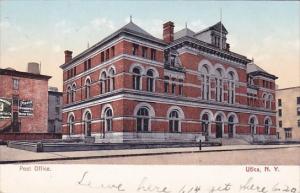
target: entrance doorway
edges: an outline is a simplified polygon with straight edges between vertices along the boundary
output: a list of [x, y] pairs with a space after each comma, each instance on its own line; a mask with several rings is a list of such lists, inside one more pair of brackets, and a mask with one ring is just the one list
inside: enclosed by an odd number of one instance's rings
[[216, 118], [216, 138], [222, 138], [222, 136], [223, 124], [221, 115], [218, 115]]

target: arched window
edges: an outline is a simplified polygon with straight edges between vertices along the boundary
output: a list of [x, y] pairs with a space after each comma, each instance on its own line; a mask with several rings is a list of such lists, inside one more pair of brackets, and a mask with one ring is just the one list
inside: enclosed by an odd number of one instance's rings
[[107, 77], [105, 72], [104, 71], [101, 73], [100, 80], [100, 93], [102, 94], [106, 92], [106, 87]]
[[223, 85], [222, 74], [221, 69], [218, 68], [216, 71], [216, 76], [215, 80], [216, 88], [215, 94], [216, 92], [215, 96], [216, 101], [222, 102], [223, 98]]
[[271, 107], [272, 95], [269, 95], [265, 93], [266, 94], [263, 94], [264, 107], [267, 109], [270, 109]]
[[267, 108], [269, 109], [272, 109], [272, 96], [270, 93], [267, 100], [268, 102]]
[[228, 135], [231, 139], [233, 137], [234, 133], [234, 117], [232, 114], [228, 119]]
[[228, 103], [233, 104], [234, 104], [235, 100], [235, 85], [234, 78], [235, 80], [234, 74], [233, 72], [229, 72], [228, 76], [229, 74], [228, 80], [229, 78], [228, 85]]
[[174, 110], [169, 114], [169, 131], [172, 132], [178, 132], [180, 131], [179, 126], [180, 128], [180, 122], [179, 115], [178, 111]]
[[202, 131], [205, 136], [208, 136], [209, 134], [209, 116], [206, 112], [202, 117], [201, 120]]
[[140, 132], [145, 132], [149, 131], [149, 123], [150, 119], [149, 110], [145, 107], [143, 107], [139, 109], [137, 113], [137, 131]]
[[70, 103], [72, 100], [72, 95], [71, 97], [72, 90], [71, 86], [68, 86], [67, 91], [67, 103]]
[[264, 134], [267, 135], [269, 134], [270, 130], [270, 120], [268, 119], [266, 119], [264, 123]]
[[109, 80], [110, 84], [109, 87], [110, 91], [113, 91], [115, 88], [115, 72], [113, 68], [111, 68], [109, 72], [110, 79]]
[[222, 138], [223, 130], [223, 120], [221, 115], [219, 115], [221, 114], [217, 115], [216, 119], [215, 123], [216, 121], [216, 138]]
[[86, 79], [85, 86], [85, 98], [89, 98], [90, 96], [90, 89], [91, 85], [91, 81], [88, 77], [88, 79]]
[[154, 75], [153, 70], [148, 70], [147, 73], [147, 91], [152, 92], [154, 91]]
[[86, 133], [83, 133], [87, 136], [91, 136], [91, 126], [92, 116], [90, 112], [88, 111], [87, 111], [84, 116], [84, 132]]
[[112, 109], [108, 108], [105, 110], [104, 117], [105, 124], [104, 127], [105, 125], [105, 130], [108, 131], [112, 131], [112, 117], [113, 117], [112, 113]]
[[249, 125], [250, 123], [250, 131], [252, 135], [253, 135], [257, 133], [256, 128], [256, 122], [254, 117], [253, 116], [250, 120]]
[[139, 69], [138, 68], [134, 68], [133, 71], [133, 88], [136, 90], [141, 90], [141, 73]]
[[202, 85], [202, 99], [209, 100], [210, 92], [210, 79], [209, 74], [208, 67], [204, 65], [201, 69], [201, 73]]
[[74, 115], [70, 115], [69, 117], [68, 124], [69, 135], [74, 134], [75, 124], [75, 120]]
[[75, 82], [72, 86], [72, 90], [71, 93], [72, 91], [72, 95], [71, 98], [73, 103], [76, 99], [76, 86]]

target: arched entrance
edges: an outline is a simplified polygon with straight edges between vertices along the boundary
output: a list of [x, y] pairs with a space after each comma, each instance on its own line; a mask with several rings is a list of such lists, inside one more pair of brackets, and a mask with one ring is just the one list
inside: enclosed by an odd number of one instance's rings
[[208, 140], [209, 132], [209, 116], [206, 112], [205, 115], [204, 113], [201, 119], [201, 123], [203, 135], [204, 135], [206, 140]]
[[222, 116], [220, 115], [219, 114], [216, 118], [216, 138], [222, 138], [222, 134], [223, 126]]

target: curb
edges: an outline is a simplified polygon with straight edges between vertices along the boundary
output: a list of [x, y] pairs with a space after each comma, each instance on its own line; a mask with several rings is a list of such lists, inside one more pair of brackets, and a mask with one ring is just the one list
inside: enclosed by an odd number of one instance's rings
[[286, 147], [274, 147], [254, 148], [249, 148], [233, 149], [229, 149], [209, 150], [203, 150], [185, 151], [171, 152], [167, 152], [147, 153], [139, 153], [127, 154], [121, 155], [123, 154], [115, 155], [101, 155], [97, 156], [77, 157], [71, 157], [51, 158], [40, 159], [24, 160], [14, 160], [4, 161], [0, 161], [0, 164], [6, 164], [25, 163], [35, 162], [52, 161], [71, 160], [90, 159], [107, 158], [126, 157], [148, 156], [159, 155], [163, 155], [180, 154], [184, 154], [188, 153], [189, 154], [194, 153], [198, 153], [217, 152], [238, 151], [251, 150], [258, 150], [275, 149], [292, 148], [297, 147], [295, 148], [299, 148], [300, 146], [296, 146], [288, 147], [284, 146]]

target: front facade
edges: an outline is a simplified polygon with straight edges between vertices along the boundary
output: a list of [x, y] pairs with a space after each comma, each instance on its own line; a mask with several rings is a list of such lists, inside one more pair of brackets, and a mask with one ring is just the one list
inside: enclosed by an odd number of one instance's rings
[[48, 94], [48, 132], [51, 133], [61, 133], [62, 115], [62, 92], [59, 92], [57, 88], [55, 87], [49, 87]]
[[274, 86], [276, 77], [264, 71], [244, 56], [231, 52], [226, 41], [227, 30], [220, 22], [200, 32], [196, 33], [187, 28], [174, 33], [174, 25], [171, 21], [163, 24], [163, 40], [154, 37], [130, 21], [128, 24], [90, 48], [72, 59], [72, 51], [65, 51], [65, 64], [61, 65], [64, 80], [63, 89], [63, 132], [66, 137], [85, 137], [94, 136], [97, 141], [116, 141], [121, 142], [133, 140], [150, 141], [183, 141], [208, 140], [216, 138], [242, 138], [249, 141], [256, 140], [268, 140], [276, 138], [275, 90]]
[[0, 133], [10, 133], [14, 132], [19, 133], [47, 133], [48, 107], [48, 80], [52, 77], [30, 72], [23, 72], [17, 71], [13, 69], [0, 69]]
[[277, 106], [277, 130], [279, 134], [279, 139], [282, 140], [300, 140], [300, 86], [296, 87], [294, 87], [281, 89], [277, 89], [276, 91], [277, 103], [276, 108]]

